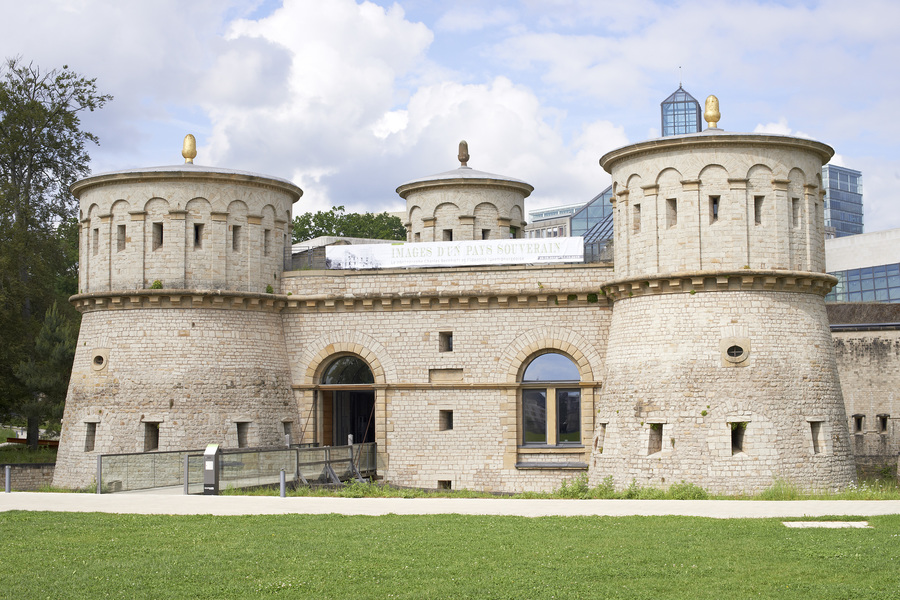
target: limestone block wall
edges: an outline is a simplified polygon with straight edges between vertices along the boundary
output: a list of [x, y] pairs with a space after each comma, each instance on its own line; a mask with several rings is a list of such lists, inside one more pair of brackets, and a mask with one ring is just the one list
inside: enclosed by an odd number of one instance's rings
[[[589, 479], [595, 484], [610, 474], [619, 487], [631, 482], [662, 487], [685, 480], [715, 493], [759, 492], [779, 477], [805, 488], [838, 489], [856, 480], [850, 439], [821, 293], [769, 289], [710, 289], [684, 281], [683, 290], [620, 296], [614, 305], [606, 357], [606, 377], [598, 408], [598, 425]], [[731, 356], [727, 350], [737, 345], [744, 353]], [[742, 429], [735, 440], [734, 428]]]
[[303, 192], [286, 181], [226, 170], [204, 169], [188, 165], [184, 167], [174, 167], [99, 175], [77, 182], [72, 189], [81, 202], [81, 220], [79, 290], [83, 293], [150, 288], [157, 279], [165, 289], [221, 289], [262, 292], [270, 285], [277, 290], [286, 259], [290, 260], [290, 213], [292, 204]]
[[866, 331], [837, 331], [832, 333], [835, 354], [840, 375], [853, 451], [858, 465], [863, 472], [871, 475], [876, 474], [886, 467], [896, 467], [900, 444], [900, 351], [900, 331], [883, 329]]
[[[47, 486], [51, 485], [55, 468], [54, 463], [37, 463], [33, 464], [10, 464], [10, 486], [12, 491], [35, 491]], [[5, 470], [6, 464], [0, 463], [0, 473], [5, 478]]]
[[[305, 441], [331, 442], [314, 438], [321, 430], [319, 376], [336, 356], [356, 354], [370, 366], [375, 379], [375, 431], [379, 455], [379, 473], [396, 484], [433, 488], [446, 481], [454, 488], [505, 491], [550, 489], [586, 470], [594, 424], [594, 406], [603, 374], [609, 306], [596, 291], [611, 275], [611, 269], [592, 266], [564, 266], [359, 272], [299, 272], [286, 274], [285, 336]], [[549, 350], [571, 357], [580, 370], [582, 444], [572, 447], [523, 447], [520, 373], [532, 357]], [[452, 351], [442, 350], [441, 335], [452, 334]], [[440, 411], [452, 411], [453, 428], [447, 430]], [[524, 468], [526, 462], [539, 467]]]
[[123, 296], [98, 294], [74, 298], [84, 314], [67, 398], [54, 485], [81, 488], [95, 480], [96, 454], [143, 452], [156, 428], [156, 450], [200, 449], [210, 442], [228, 447], [239, 447], [238, 430], [243, 430], [246, 446], [270, 446], [284, 444], [285, 422], [291, 427], [300, 420], [291, 391], [290, 370], [286, 358], [281, 317], [270, 295], [175, 295], [149, 291]]
[[619, 277], [675, 273], [698, 270], [772, 269], [824, 272], [824, 208], [821, 185], [821, 165], [831, 157], [832, 148], [817, 142], [787, 137], [721, 133], [692, 136], [678, 136], [638, 144], [606, 154], [600, 161], [604, 168], [615, 164], [613, 195], [615, 226], [615, 263]]

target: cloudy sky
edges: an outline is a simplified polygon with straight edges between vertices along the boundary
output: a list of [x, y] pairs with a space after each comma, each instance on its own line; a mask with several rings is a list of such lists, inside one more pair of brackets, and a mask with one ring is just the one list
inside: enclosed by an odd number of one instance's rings
[[344, 0], [2, 0], [0, 56], [18, 56], [46, 68], [68, 65], [116, 97], [105, 109], [82, 118], [86, 128], [100, 136], [101, 146], [91, 149], [93, 172], [180, 163], [183, 134], [195, 133], [199, 147], [198, 164], [256, 171], [293, 180], [305, 190], [295, 213], [341, 205], [356, 211], [400, 210], [405, 206], [393, 190], [407, 180], [455, 168], [458, 140], [468, 140], [472, 167], [525, 180], [536, 188], [525, 209], [587, 201], [610, 183], [598, 163], [599, 156], [613, 148], [660, 135], [660, 102], [682, 83], [701, 103], [711, 93], [720, 98], [721, 128], [732, 131], [762, 131], [812, 137], [836, 148], [835, 162], [863, 171], [866, 231], [900, 227], [897, 190], [900, 185], [900, 75], [899, 3], [895, 0], [751, 1], [575, 0], [361, 2]]

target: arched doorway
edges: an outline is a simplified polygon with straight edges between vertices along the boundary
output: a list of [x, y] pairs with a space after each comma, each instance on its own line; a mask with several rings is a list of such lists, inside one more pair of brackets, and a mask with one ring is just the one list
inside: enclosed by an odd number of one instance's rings
[[344, 355], [335, 359], [325, 368], [320, 379], [320, 392], [322, 399], [322, 442], [327, 445], [346, 445], [349, 435], [353, 436], [354, 443], [362, 443], [375, 442], [374, 410], [375, 404], [374, 379], [371, 369], [362, 359], [354, 355]]

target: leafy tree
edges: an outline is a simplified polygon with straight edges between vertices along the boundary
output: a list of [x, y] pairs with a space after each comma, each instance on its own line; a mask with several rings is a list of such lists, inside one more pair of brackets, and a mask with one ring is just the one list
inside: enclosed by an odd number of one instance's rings
[[26, 360], [20, 362], [16, 370], [16, 376], [28, 391], [28, 398], [18, 404], [17, 409], [18, 414], [26, 419], [28, 444], [32, 448], [37, 448], [40, 424], [47, 420], [58, 421], [62, 416], [77, 340], [77, 325], [61, 315], [55, 302], [46, 312], [43, 324], [35, 341], [32, 355]]
[[305, 213], [296, 217], [292, 225], [293, 233], [292, 238], [294, 243], [303, 241], [322, 236], [335, 236], [380, 239], [406, 240], [406, 230], [400, 219], [385, 212], [379, 213], [349, 213], [345, 214], [343, 206], [332, 207], [329, 211], [321, 211], [314, 213]]
[[[27, 417], [22, 411], [34, 400], [34, 390], [17, 376], [20, 363], [30, 357], [37, 361], [35, 341], [50, 306], [77, 291], [77, 203], [69, 191], [69, 184], [89, 173], [87, 143], [98, 143], [95, 136], [81, 129], [79, 114], [101, 108], [112, 97], [97, 92], [95, 80], [83, 78], [66, 67], [45, 71], [31, 63], [26, 64], [19, 58], [13, 58], [0, 65], [0, 333], [0, 414]], [[64, 301], [56, 313], [77, 326], [78, 314]]]

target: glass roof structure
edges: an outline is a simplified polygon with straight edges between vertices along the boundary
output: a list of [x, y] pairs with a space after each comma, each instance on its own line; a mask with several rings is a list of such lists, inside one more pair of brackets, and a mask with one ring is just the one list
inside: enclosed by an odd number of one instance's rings
[[702, 132], [701, 117], [702, 112], [699, 102], [680, 86], [677, 90], [661, 103], [662, 136], [669, 136]]
[[571, 236], [584, 236], [585, 262], [595, 262], [601, 260], [601, 255], [613, 237], [613, 217], [611, 201], [612, 189], [610, 185], [586, 204], [571, 217]]

